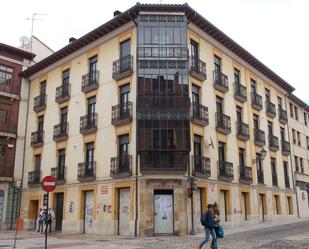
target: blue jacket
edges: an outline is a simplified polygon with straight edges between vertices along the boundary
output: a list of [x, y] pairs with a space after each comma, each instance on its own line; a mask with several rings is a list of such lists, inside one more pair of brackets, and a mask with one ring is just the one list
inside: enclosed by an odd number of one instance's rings
[[211, 212], [207, 211], [204, 215], [206, 215], [206, 223], [205, 227], [208, 228], [213, 228], [214, 226], [214, 221], [213, 216]]

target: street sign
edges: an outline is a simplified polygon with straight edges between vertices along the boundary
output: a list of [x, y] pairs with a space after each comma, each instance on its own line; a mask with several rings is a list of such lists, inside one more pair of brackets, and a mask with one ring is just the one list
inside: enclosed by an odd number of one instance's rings
[[54, 177], [50, 176], [45, 176], [47, 177], [44, 177], [41, 183], [41, 186], [43, 190], [47, 192], [51, 192], [55, 190], [56, 186], [56, 179]]

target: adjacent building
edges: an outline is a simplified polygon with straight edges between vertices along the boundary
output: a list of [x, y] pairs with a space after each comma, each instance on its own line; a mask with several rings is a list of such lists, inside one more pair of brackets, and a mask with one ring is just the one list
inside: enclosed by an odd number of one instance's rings
[[[293, 176], [288, 128], [287, 98], [294, 88], [212, 24], [187, 5], [151, 5], [139, 3], [123, 13], [115, 12], [115, 18], [69, 44], [23, 72], [30, 82], [30, 90], [27, 123], [22, 203], [21, 213], [25, 221], [26, 229], [34, 229], [39, 208], [43, 207], [43, 192], [38, 185], [43, 176], [52, 175], [57, 178], [57, 189], [50, 196], [50, 204], [55, 210], [55, 231], [150, 236], [156, 234], [187, 234], [192, 230], [191, 214], [197, 231], [201, 229], [199, 219], [207, 204], [216, 202], [220, 205], [223, 226], [236, 226], [297, 217], [296, 197], [293, 191]], [[193, 195], [193, 214], [188, 196], [188, 176], [194, 176], [197, 181], [197, 188]]]
[[294, 95], [292, 93], [288, 98], [289, 129], [291, 145], [291, 163], [292, 163], [295, 176], [295, 184], [298, 203], [298, 208], [300, 217], [309, 217], [309, 123], [309, 109], [308, 105]]

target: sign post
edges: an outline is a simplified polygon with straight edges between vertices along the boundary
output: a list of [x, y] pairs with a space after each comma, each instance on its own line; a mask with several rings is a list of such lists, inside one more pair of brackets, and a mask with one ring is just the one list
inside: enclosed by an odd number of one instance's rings
[[55, 190], [56, 188], [56, 180], [54, 177], [50, 176], [45, 176], [47, 177], [44, 177], [41, 183], [41, 186], [44, 191], [46, 191], [46, 194], [44, 194], [43, 205], [47, 206], [46, 207], [45, 220], [45, 249], [47, 249], [47, 234], [48, 236], [47, 227], [47, 223], [49, 199], [49, 192], [51, 192]]

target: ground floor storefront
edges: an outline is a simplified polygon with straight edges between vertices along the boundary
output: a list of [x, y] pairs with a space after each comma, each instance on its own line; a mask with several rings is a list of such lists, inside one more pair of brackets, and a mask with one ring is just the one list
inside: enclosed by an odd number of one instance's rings
[[[50, 193], [49, 200], [50, 206], [54, 211], [52, 230], [75, 233], [134, 236], [135, 234], [139, 236], [168, 235], [185, 235], [190, 233], [192, 229], [192, 211], [193, 209], [194, 230], [198, 232], [203, 230], [200, 224], [200, 216], [206, 209], [208, 203], [219, 203], [221, 220], [224, 227], [236, 227], [297, 217], [297, 208], [295, 195], [288, 189], [273, 188], [257, 185], [243, 185], [206, 179], [198, 179], [197, 188], [193, 194], [193, 207], [187, 191], [188, 187], [187, 177], [182, 176], [178, 177], [165, 175], [166, 176], [155, 176], [139, 177], [138, 182], [133, 178], [105, 181], [88, 182], [76, 184], [58, 185], [56, 191]], [[43, 192], [39, 186], [35, 188], [24, 189], [22, 196], [21, 215], [24, 220], [26, 230], [36, 230], [38, 213], [43, 206]]]

